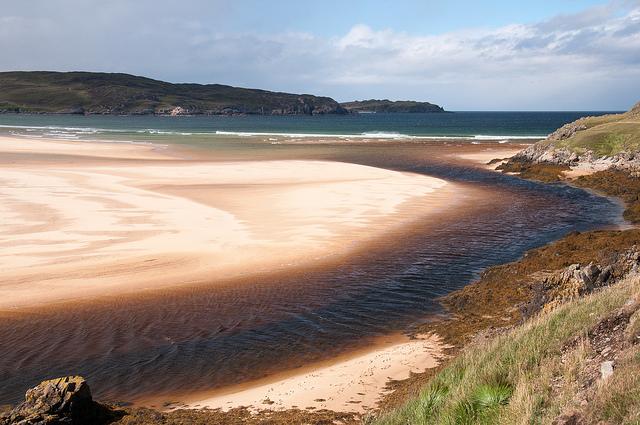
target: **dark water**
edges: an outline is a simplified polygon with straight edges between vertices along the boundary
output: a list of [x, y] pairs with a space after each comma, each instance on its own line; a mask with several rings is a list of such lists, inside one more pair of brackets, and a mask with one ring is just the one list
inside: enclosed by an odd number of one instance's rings
[[428, 174], [490, 191], [490, 195], [470, 209], [454, 210], [416, 226], [401, 238], [380, 243], [329, 268], [300, 270], [287, 275], [262, 275], [245, 282], [162, 294], [137, 300], [118, 299], [57, 312], [37, 312], [25, 316], [0, 319], [0, 403], [19, 401], [26, 388], [48, 377], [79, 373], [88, 378], [98, 399], [137, 400], [150, 396], [210, 389], [249, 380], [332, 356], [366, 343], [371, 337], [406, 330], [441, 310], [436, 299], [472, 281], [485, 267], [517, 259], [526, 250], [547, 243], [571, 231], [598, 228], [617, 222], [621, 213], [619, 205], [584, 191], [561, 185], [545, 185], [442, 161], [426, 146], [413, 144], [358, 146], [291, 147], [262, 145], [254, 149], [267, 149], [274, 155], [332, 159]]
[[600, 115], [606, 112], [590, 111], [576, 112], [461, 112], [438, 114], [367, 114], [312, 116], [250, 116], [228, 117], [222, 116], [202, 117], [106, 116], [41, 115], [0, 114], [0, 133], [39, 135], [71, 139], [82, 138], [124, 138], [134, 140], [180, 135], [214, 135], [218, 132], [237, 134], [270, 133], [274, 134], [341, 135], [379, 137], [465, 137], [479, 139], [488, 138], [544, 137], [562, 125], [587, 115]]

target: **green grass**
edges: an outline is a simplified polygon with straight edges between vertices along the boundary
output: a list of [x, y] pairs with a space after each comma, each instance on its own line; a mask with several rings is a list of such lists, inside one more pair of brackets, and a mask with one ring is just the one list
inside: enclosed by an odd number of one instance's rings
[[[634, 278], [594, 294], [562, 306], [488, 342], [469, 346], [447, 367], [437, 374], [415, 399], [409, 401], [405, 405], [378, 418], [374, 423], [378, 425], [431, 424], [547, 424], [569, 407], [577, 390], [577, 377], [585, 364], [590, 349], [582, 342], [564, 354], [561, 361], [562, 348], [575, 339], [579, 340], [591, 328], [614, 310], [624, 305], [631, 297], [640, 295], [640, 279]], [[619, 385], [620, 391], [602, 391], [602, 395], [596, 402], [608, 407], [593, 412], [619, 419], [628, 416], [640, 408], [640, 397], [634, 398], [638, 388], [625, 394], [640, 378], [629, 379], [621, 368], [616, 368], [614, 376], [625, 381]], [[552, 384], [560, 382], [560, 386], [552, 391]]]
[[599, 156], [608, 156], [623, 152], [634, 152], [640, 150], [640, 123], [623, 122], [621, 123], [608, 123], [586, 130], [577, 133], [570, 138], [558, 143], [558, 147], [566, 147], [575, 152], [582, 153], [587, 150], [591, 150]]
[[585, 130], [579, 131], [569, 138], [561, 141], [552, 142], [557, 147], [563, 147], [578, 153], [583, 153], [589, 150], [593, 151], [597, 156], [610, 156], [622, 152], [636, 152], [640, 150], [640, 115], [636, 112], [629, 112], [624, 114], [611, 115], [607, 115], [599, 117], [589, 117], [579, 121], [587, 127]]

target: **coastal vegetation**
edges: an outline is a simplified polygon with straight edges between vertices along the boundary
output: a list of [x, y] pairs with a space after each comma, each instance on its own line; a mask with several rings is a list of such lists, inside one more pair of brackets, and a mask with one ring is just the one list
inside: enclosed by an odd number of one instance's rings
[[566, 125], [551, 135], [549, 145], [557, 149], [564, 148], [579, 154], [584, 154], [591, 152], [598, 157], [616, 155], [625, 152], [637, 152], [640, 148], [640, 103], [624, 114], [612, 114], [594, 117], [586, 117]]
[[631, 275], [617, 284], [544, 312], [524, 324], [491, 339], [470, 344], [452, 363], [436, 375], [414, 400], [374, 421], [377, 425], [406, 424], [480, 424], [515, 423], [636, 423], [640, 418], [640, 354], [638, 326], [640, 315], [640, 277]]
[[175, 84], [127, 74], [87, 72], [0, 72], [0, 112], [29, 113], [106, 114], [126, 115], [131, 114], [180, 115], [228, 115], [239, 114], [290, 115], [343, 114], [348, 112], [333, 99], [305, 94], [293, 94], [235, 87], [217, 84]]
[[571, 182], [575, 185], [596, 190], [609, 196], [614, 196], [622, 199], [625, 203], [625, 209], [623, 214], [623, 218], [632, 223], [640, 223], [640, 178], [637, 174], [614, 169], [609, 169], [578, 177]]

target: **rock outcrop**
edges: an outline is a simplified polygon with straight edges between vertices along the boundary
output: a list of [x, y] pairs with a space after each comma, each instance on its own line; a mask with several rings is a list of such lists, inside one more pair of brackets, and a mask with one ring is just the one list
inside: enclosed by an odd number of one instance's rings
[[640, 250], [636, 245], [625, 252], [613, 257], [605, 264], [596, 264], [592, 262], [584, 266], [573, 264], [565, 268], [542, 277], [541, 286], [543, 297], [541, 301], [544, 310], [551, 310], [565, 302], [592, 292], [597, 289], [611, 284], [631, 273], [638, 273], [640, 269]]
[[93, 401], [90, 389], [84, 378], [80, 376], [70, 376], [43, 381], [35, 387], [28, 390], [25, 396], [25, 401], [0, 418], [0, 425], [46, 425], [69, 424], [87, 425], [104, 423], [114, 416], [114, 412], [107, 408]]
[[502, 168], [507, 171], [512, 171], [516, 168], [522, 168], [523, 164], [531, 164], [556, 165], [570, 167], [580, 167], [586, 171], [593, 172], [611, 169], [627, 171], [634, 173], [640, 172], [640, 153], [638, 148], [640, 123], [640, 102], [626, 113], [605, 115], [594, 117], [584, 117], [564, 125], [549, 135], [546, 139], [527, 148], [516, 155]]
[[538, 143], [528, 147], [511, 158], [511, 162], [523, 162], [537, 164], [546, 164], [563, 165], [574, 167], [582, 163], [587, 163], [593, 166], [594, 169], [601, 170], [612, 168], [626, 170], [636, 170], [640, 169], [640, 155], [633, 152], [623, 152], [609, 156], [596, 156], [593, 151], [587, 151], [581, 155], [566, 148], [560, 148], [548, 143]]

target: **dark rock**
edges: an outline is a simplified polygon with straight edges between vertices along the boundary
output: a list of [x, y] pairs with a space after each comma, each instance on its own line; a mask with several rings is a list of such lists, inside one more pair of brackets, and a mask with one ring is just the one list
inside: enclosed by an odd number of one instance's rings
[[80, 376], [69, 376], [44, 381], [35, 387], [30, 389], [26, 393], [24, 402], [0, 418], [0, 424], [5, 425], [13, 424], [18, 425], [44, 425], [73, 424], [84, 425], [105, 423], [118, 416], [118, 412], [112, 410], [93, 401], [90, 389], [84, 378]]
[[597, 277], [595, 284], [596, 287], [600, 286], [604, 286], [608, 284], [611, 277], [612, 277], [613, 267], [611, 266], [607, 266], [601, 271]]

